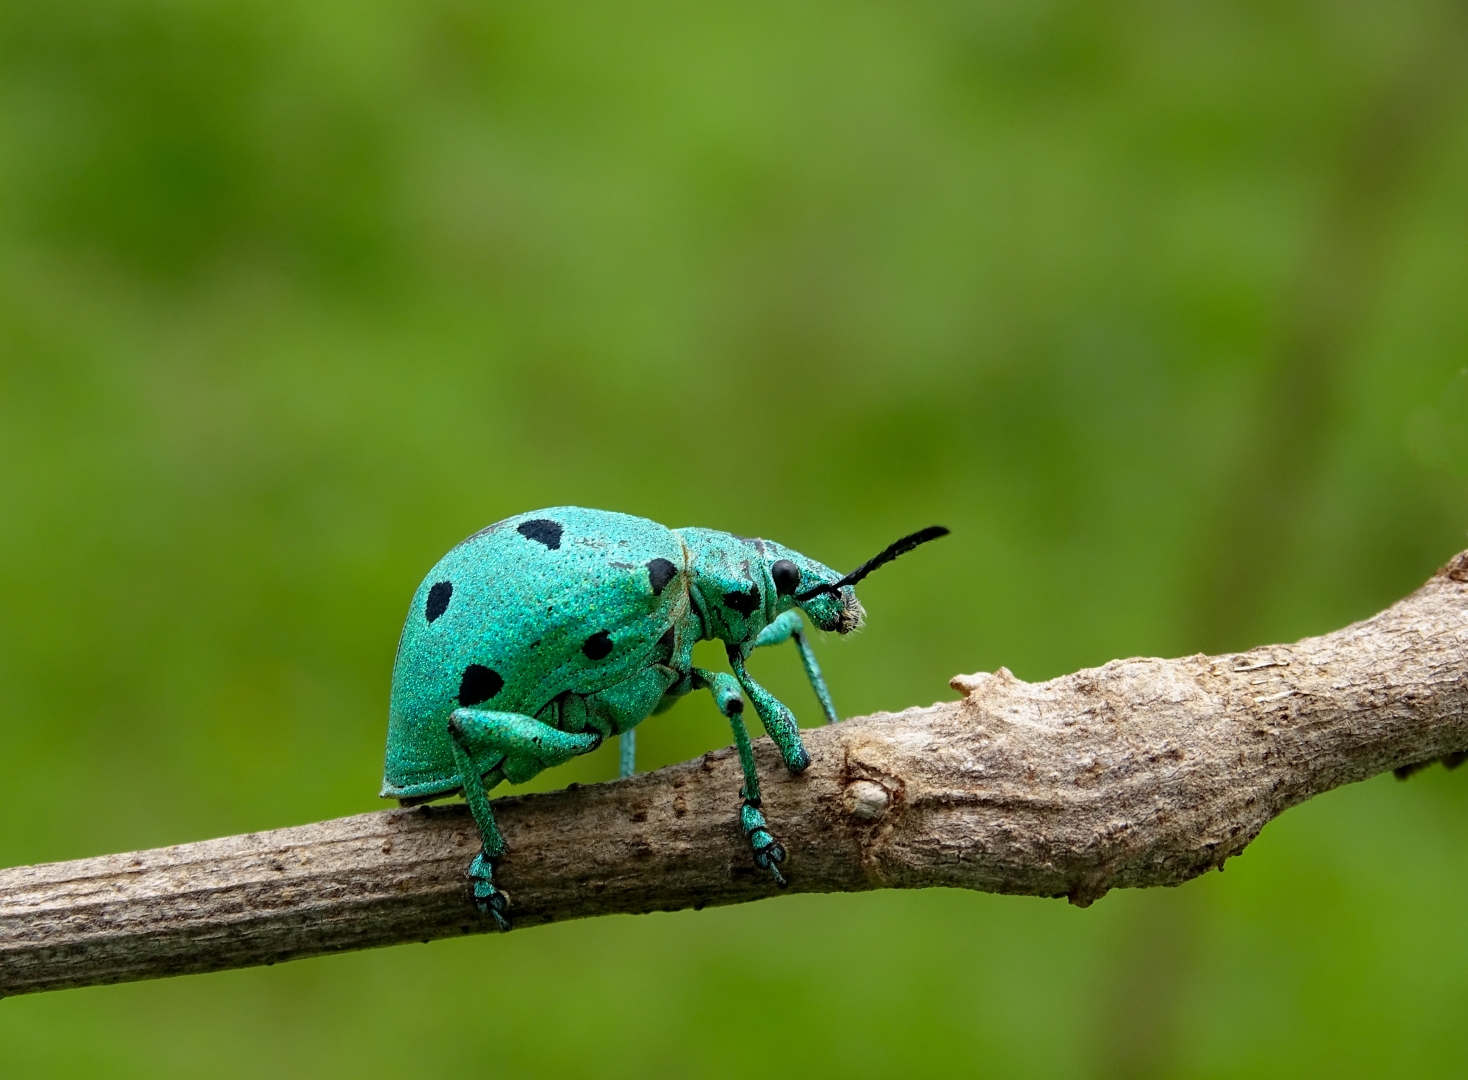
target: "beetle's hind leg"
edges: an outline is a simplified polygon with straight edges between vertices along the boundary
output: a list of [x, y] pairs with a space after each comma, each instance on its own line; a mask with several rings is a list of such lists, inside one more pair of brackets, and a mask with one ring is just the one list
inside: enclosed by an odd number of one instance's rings
[[468, 871], [475, 905], [481, 914], [492, 915], [502, 932], [511, 929], [507, 897], [493, 882], [494, 863], [504, 853], [506, 845], [495, 821], [486, 793], [487, 782], [493, 778], [496, 783], [499, 778], [499, 768], [481, 778], [466, 748], [457, 724], [450, 720], [451, 745], [459, 775], [463, 781], [463, 792], [481, 836], [481, 849], [472, 862]]
[[742, 715], [744, 703], [738, 682], [729, 674], [694, 668], [692, 672], [694, 688], [707, 688], [711, 692], [720, 711], [730, 722], [744, 777], [740, 818], [742, 830], [751, 847], [756, 865], [770, 872], [779, 886], [783, 887], [788, 883], [777, 865], [785, 860], [786, 852], [770, 831], [762, 811], [759, 782], [749, 737]]
[[791, 610], [780, 615], [759, 634], [755, 641], [755, 648], [783, 643], [786, 639], [793, 640], [800, 654], [803, 667], [818, 699], [828, 724], [838, 723], [838, 716], [815, 655], [803, 631], [803, 624], [798, 612]]
[[[492, 915], [502, 932], [511, 929], [508, 898], [493, 882], [494, 865], [507, 849], [491, 810], [485, 790], [505, 778], [515, 782], [527, 779], [544, 769], [596, 748], [602, 740], [599, 734], [568, 734], [532, 718], [516, 714], [457, 709], [448, 720], [450, 744], [467, 803], [481, 835], [482, 847], [469, 868], [475, 906], [483, 914]], [[481, 763], [497, 762], [487, 773]]]

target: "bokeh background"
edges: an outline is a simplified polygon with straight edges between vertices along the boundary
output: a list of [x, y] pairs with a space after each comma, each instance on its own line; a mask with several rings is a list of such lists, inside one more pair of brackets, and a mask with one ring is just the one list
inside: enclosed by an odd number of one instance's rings
[[[409, 595], [439, 554], [480, 526], [524, 509], [573, 502], [777, 539], [840, 568], [935, 520], [955, 533], [863, 585], [870, 629], [817, 647], [846, 715], [947, 699], [950, 675], [1005, 666], [1034, 681], [1121, 656], [1233, 649], [1332, 630], [1406, 594], [1468, 541], [1468, 19], [1463, 3], [1272, 0], [1268, 2], [516, 3], [464, 0], [62, 0], [0, 7], [0, 865], [57, 860], [283, 826], [376, 808], [391, 659]], [[600, 920], [143, 984], [69, 991], [0, 1002], [0, 1074], [17, 1077], [676, 1076], [963, 1074], [1050, 1077], [1442, 1075], [1462, 1071], [1461, 1018], [1468, 1005], [1468, 776], [1433, 769], [1404, 784], [1380, 777], [1291, 810], [1223, 873], [1168, 891], [1112, 894], [1093, 907], [949, 891], [784, 897], [738, 908]], [[644, 768], [728, 743], [712, 705], [692, 698], [640, 729]], [[793, 649], [755, 668], [810, 723], [818, 716]], [[613, 745], [537, 784], [613, 776]]]

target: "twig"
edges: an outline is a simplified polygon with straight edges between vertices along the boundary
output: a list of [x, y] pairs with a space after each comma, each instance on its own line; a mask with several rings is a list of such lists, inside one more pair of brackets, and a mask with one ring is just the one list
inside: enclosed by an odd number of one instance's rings
[[[1411, 596], [1379, 615], [1323, 637], [1226, 656], [1123, 660], [1033, 685], [1004, 670], [952, 679], [964, 699], [805, 731], [813, 763], [799, 778], [786, 775], [767, 739], [757, 743], [767, 814], [785, 846], [792, 891], [823, 892], [943, 886], [1058, 897], [1086, 906], [1112, 888], [1175, 885], [1225, 863], [1281, 811], [1330, 788], [1468, 749], [1468, 558], [1465, 551]], [[465, 870], [478, 842], [466, 811], [451, 805], [378, 813], [161, 849], [0, 871], [0, 995], [264, 964], [306, 956], [491, 930], [470, 903]], [[511, 850], [499, 869], [518, 927], [572, 918], [744, 902], [777, 892], [751, 861], [737, 822], [739, 767], [731, 749], [626, 780], [496, 801], [496, 810]]]

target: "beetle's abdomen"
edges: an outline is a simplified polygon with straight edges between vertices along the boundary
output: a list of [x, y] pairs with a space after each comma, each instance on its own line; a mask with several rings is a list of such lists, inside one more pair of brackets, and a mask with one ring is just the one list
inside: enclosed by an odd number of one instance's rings
[[451, 782], [453, 767], [445, 728], [449, 714], [461, 705], [533, 715], [563, 691], [592, 694], [621, 681], [647, 663], [654, 648], [686, 606], [686, 573], [681, 542], [671, 530], [648, 520], [615, 513], [564, 507], [509, 518], [467, 539], [439, 561], [417, 590], [401, 636], [393, 677], [385, 794]]

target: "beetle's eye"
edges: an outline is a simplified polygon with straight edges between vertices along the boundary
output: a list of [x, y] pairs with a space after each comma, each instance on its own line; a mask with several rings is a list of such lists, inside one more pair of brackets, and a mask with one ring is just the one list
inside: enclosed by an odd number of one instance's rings
[[801, 574], [795, 563], [787, 559], [782, 559], [775, 562], [771, 567], [771, 575], [778, 595], [785, 596], [793, 594], [799, 586]]

